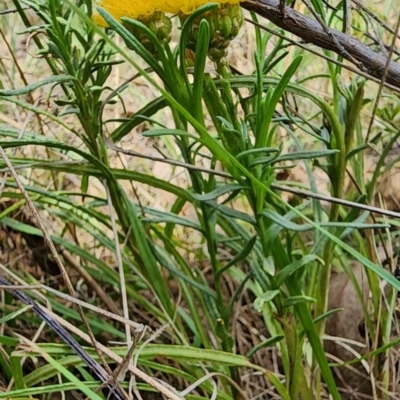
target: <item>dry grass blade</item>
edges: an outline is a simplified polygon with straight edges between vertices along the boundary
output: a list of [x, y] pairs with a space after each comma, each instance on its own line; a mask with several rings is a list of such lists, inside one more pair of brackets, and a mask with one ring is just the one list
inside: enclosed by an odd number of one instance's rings
[[[42, 221], [40, 216], [18, 176], [2, 147], [0, 145], [0, 155], [3, 159], [15, 181], [36, 221], [41, 230], [46, 243], [58, 266], [61, 272], [67, 287], [72, 297], [76, 297], [75, 291], [73, 287], [70, 279], [62, 261], [48, 232]], [[110, 375], [111, 371], [100, 350], [96, 346], [96, 341], [92, 331], [89, 325], [82, 309], [78, 303], [77, 306], [78, 311], [88, 333], [93, 345], [97, 352], [101, 360], [103, 365]], [[121, 393], [124, 393], [122, 389], [120, 389]]]
[[40, 289], [51, 293], [62, 299], [66, 300], [79, 305], [98, 314], [130, 326], [134, 329], [141, 328], [142, 324], [126, 319], [120, 315], [109, 312], [101, 308], [95, 306], [89, 303], [68, 295], [45, 285], [0, 285], [0, 289], [7, 290], [5, 289], [24, 290], [31, 290]]
[[[156, 379], [143, 372], [138, 368], [129, 363], [128, 368], [130, 372], [168, 398], [172, 400], [182, 400], [184, 397], [181, 396], [167, 387], [167, 386], [160, 382]], [[88, 343], [91, 343], [89, 336], [78, 329], [73, 325], [51, 312], [49, 311], [47, 312], [55, 319], [64, 327], [77, 336]], [[109, 349], [100, 343], [97, 342], [97, 345], [105, 355], [114, 361], [119, 364], [123, 362], [123, 357], [119, 356]]]
[[[19, 290], [7, 289], [14, 297], [26, 304], [32, 306], [32, 309], [42, 320], [46, 322], [49, 327], [54, 330], [57, 334], [85, 363], [89, 368], [93, 370], [97, 377], [103, 382], [108, 382], [108, 374], [76, 341], [45, 308], [41, 306]], [[119, 387], [113, 392], [118, 400], [126, 400], [126, 395]], [[0, 283], [5, 286], [9, 286], [9, 282], [0, 276]], [[90, 343], [91, 341], [90, 336], [87, 335]], [[114, 385], [112, 385], [110, 389], [114, 389]]]

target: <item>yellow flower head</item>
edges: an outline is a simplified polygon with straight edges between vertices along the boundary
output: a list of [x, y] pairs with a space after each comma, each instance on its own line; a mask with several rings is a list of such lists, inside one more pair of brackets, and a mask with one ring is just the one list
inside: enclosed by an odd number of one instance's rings
[[[109, 12], [115, 18], [119, 20], [123, 17], [126, 17], [134, 19], [145, 19], [151, 16], [156, 11], [161, 11], [165, 13], [177, 14], [178, 13], [190, 14], [197, 8], [210, 2], [210, 0], [99, 0], [95, 3]], [[101, 26], [105, 27], [108, 25], [99, 14], [94, 14], [93, 18], [96, 23]], [[218, 0], [214, 2], [222, 4], [239, 4], [241, 0]]]

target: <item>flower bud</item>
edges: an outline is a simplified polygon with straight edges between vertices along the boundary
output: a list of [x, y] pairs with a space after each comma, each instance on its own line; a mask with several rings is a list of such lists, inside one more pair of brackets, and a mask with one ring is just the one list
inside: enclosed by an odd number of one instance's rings
[[[170, 18], [167, 17], [164, 12], [156, 11], [152, 16], [144, 18], [138, 19], [141, 22], [154, 33], [158, 40], [162, 43], [167, 43], [170, 41], [171, 37], [172, 24]], [[153, 54], [156, 52], [156, 48], [153, 42], [149, 36], [143, 31], [135, 26], [128, 23], [123, 24], [143, 45], [143, 46]]]
[[[188, 47], [195, 50], [201, 20], [206, 19], [210, 26], [210, 41], [208, 55], [212, 61], [217, 62], [227, 56], [227, 49], [232, 39], [233, 39], [237, 36], [244, 21], [244, 17], [243, 12], [239, 4], [233, 4], [225, 3], [216, 8], [215, 8], [197, 17], [193, 22], [189, 36]], [[189, 16], [180, 13], [182, 24]]]

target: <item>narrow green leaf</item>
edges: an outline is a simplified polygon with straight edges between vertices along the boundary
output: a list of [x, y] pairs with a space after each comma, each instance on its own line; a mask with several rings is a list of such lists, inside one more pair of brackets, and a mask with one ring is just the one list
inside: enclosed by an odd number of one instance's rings
[[209, 23], [204, 18], [200, 23], [198, 36], [196, 46], [196, 53], [194, 69], [193, 92], [192, 96], [193, 102], [192, 107], [194, 115], [198, 121], [204, 121], [203, 112], [203, 90], [204, 74], [208, 51], [210, 43], [210, 28]]
[[245, 260], [252, 250], [257, 240], [257, 236], [253, 236], [249, 241], [247, 241], [245, 245], [241, 251], [230, 261], [222, 268], [216, 272], [217, 277], [218, 276], [227, 271], [230, 267], [243, 260]]
[[260, 214], [280, 226], [289, 230], [297, 232], [302, 232], [307, 231], [313, 229], [312, 225], [307, 224], [303, 224], [303, 225], [296, 224], [285, 218], [285, 217], [273, 210], [263, 210]]
[[286, 307], [288, 307], [302, 303], [315, 303], [316, 301], [316, 299], [308, 296], [302, 295], [298, 295], [300, 296], [292, 296], [284, 300], [283, 305], [284, 309]]
[[19, 315], [25, 312], [31, 308], [32, 307], [31, 305], [27, 305], [18, 310], [8, 314], [1, 318], [0, 319], [0, 324], [2, 324], [15, 318]]
[[85, 174], [85, 175], [82, 176], [81, 183], [81, 189], [82, 193], [86, 194], [88, 192], [89, 184], [89, 176]]
[[286, 279], [292, 275], [293, 273], [310, 264], [317, 261], [318, 262], [322, 265], [324, 264], [322, 259], [316, 255], [312, 254], [308, 254], [301, 259], [294, 262], [290, 264], [278, 272], [278, 273], [276, 277], [276, 283], [278, 287], [282, 285]]
[[167, 103], [163, 97], [159, 97], [151, 102], [149, 102], [123, 123], [118, 127], [111, 133], [111, 138], [113, 142], [117, 142], [130, 133], [137, 126], [145, 120], [144, 116], [148, 118], [154, 115], [161, 110], [166, 107]]
[[269, 347], [274, 345], [284, 339], [284, 335], [277, 335], [275, 336], [270, 338], [262, 342], [251, 349], [246, 355], [247, 358], [251, 358], [257, 351], [263, 348]]
[[339, 150], [335, 149], [332, 150], [309, 151], [307, 151], [291, 152], [286, 154], [281, 155], [274, 160], [274, 162], [292, 161], [292, 160], [296, 161], [301, 160], [313, 159], [318, 158], [326, 158], [330, 156], [331, 155], [339, 153]]
[[332, 315], [338, 312], [343, 311], [344, 311], [344, 308], [337, 308], [330, 310], [314, 319], [314, 323], [316, 324], [321, 321], [328, 318]]
[[156, 260], [149, 244], [148, 237], [145, 232], [143, 224], [139, 219], [137, 206], [129, 200], [125, 191], [116, 184], [119, 194], [115, 193], [122, 201], [124, 210], [120, 210], [119, 218], [122, 218], [121, 213], [122, 211], [124, 213], [124, 217], [128, 219], [128, 224], [135, 239], [135, 244], [138, 250], [138, 254], [141, 258], [143, 265], [147, 267], [141, 270], [148, 280], [151, 280], [153, 287], [160, 299], [165, 309], [171, 317], [174, 315], [174, 309], [167, 285], [157, 264]]
[[103, 8], [97, 7], [97, 10], [111, 28], [120, 35], [127, 45], [131, 47], [157, 74], [161, 79], [165, 74], [160, 65], [149, 51], [141, 44], [139, 40], [132, 35], [126, 28], [109, 13]]
[[158, 262], [164, 267], [178, 280], [177, 278], [181, 279], [187, 283], [194, 288], [198, 289], [201, 291], [214, 298], [216, 298], [215, 292], [211, 290], [208, 286], [203, 285], [200, 283], [194, 280], [183, 272], [174, 266], [173, 262], [167, 254], [159, 249], [152, 245], [151, 245], [154, 253]]
[[262, 153], [276, 153], [280, 152], [280, 149], [278, 148], [269, 147], [265, 147], [263, 148], [255, 148], [244, 151], [240, 153], [236, 156], [237, 161], [238, 160], [246, 156], [251, 155]]
[[16, 347], [20, 342], [18, 339], [9, 337], [7, 336], [0, 335], [0, 344], [4, 344], [3, 345]]
[[269, 371], [265, 373], [266, 379], [270, 381], [275, 387], [280, 395], [282, 400], [292, 400], [286, 388], [281, 382], [273, 373]]
[[185, 131], [177, 129], [152, 129], [142, 133], [142, 136], [146, 137], [150, 137], [171, 136], [180, 136], [189, 137], [196, 140], [198, 139], [194, 136]]
[[315, 229], [316, 225], [320, 228], [345, 228], [357, 230], [366, 229], [376, 229], [378, 228], [383, 229], [391, 226], [387, 224], [366, 224], [354, 222], [329, 222], [317, 224], [297, 224], [292, 222], [286, 218], [282, 215], [273, 210], [263, 210], [260, 214], [272, 221], [278, 225], [286, 229], [297, 232], [303, 232]]
[[237, 184], [227, 184], [225, 185], [219, 186], [219, 187], [211, 192], [201, 195], [193, 193], [191, 193], [191, 197], [196, 200], [199, 201], [207, 201], [214, 200], [228, 193], [239, 190], [245, 189], [248, 187], [243, 185]]
[[274, 113], [279, 100], [283, 94], [290, 81], [291, 78], [297, 69], [302, 60], [303, 56], [297, 56], [286, 70], [284, 74], [273, 91], [268, 89], [267, 95], [264, 97], [262, 107], [261, 114], [259, 114], [259, 118], [263, 118], [261, 132], [257, 132], [256, 143], [256, 147], [262, 147], [269, 146], [272, 138], [268, 138], [271, 119], [272, 120], [273, 113]]
[[12, 356], [11, 354], [10, 359], [10, 363], [13, 379], [14, 377], [15, 384], [15, 388], [18, 389], [22, 389], [26, 388], [26, 386], [24, 380], [23, 372], [20, 358]]
[[0, 96], [6, 97], [10, 96], [14, 96], [25, 95], [30, 93], [46, 85], [51, 84], [59, 84], [72, 81], [76, 80], [73, 76], [65, 75], [53, 75], [53, 76], [37, 82], [33, 84], [28, 85], [20, 89], [12, 90], [0, 90]]
[[[55, 385], [46, 385], [38, 387], [31, 388], [27, 388], [20, 390], [13, 390], [6, 392], [0, 392], [0, 399], [16, 399], [21, 400], [25, 395], [29, 400], [33, 400], [30, 396], [40, 395], [48, 393], [52, 394], [57, 393], [64, 391], [68, 392], [72, 390], [79, 390], [78, 386], [73, 383], [69, 382]], [[96, 389], [101, 383], [97, 381], [85, 382], [85, 384], [90, 388]]]
[[280, 294], [280, 290], [268, 290], [260, 296], [258, 296], [255, 300], [253, 304], [254, 309], [259, 312], [262, 312], [264, 304], [269, 302], [273, 300], [276, 296]]
[[51, 366], [71, 382], [76, 384], [80, 391], [86, 395], [89, 399], [94, 400], [102, 400], [102, 398], [93, 391], [86, 386], [84, 382], [79, 381], [77, 377], [69, 371], [47, 353], [43, 352], [41, 355], [51, 364]]
[[215, 202], [208, 201], [207, 204], [213, 207], [217, 210], [222, 214], [230, 218], [234, 219], [238, 219], [248, 223], [254, 226], [255, 226], [256, 222], [254, 218], [250, 215], [219, 204]]
[[187, 227], [203, 232], [203, 231], [202, 227], [198, 224], [188, 219], [175, 215], [171, 213], [165, 213], [163, 214], [165, 215], [156, 217], [148, 218], [142, 218], [143, 223], [144, 222], [155, 223], [170, 223]]

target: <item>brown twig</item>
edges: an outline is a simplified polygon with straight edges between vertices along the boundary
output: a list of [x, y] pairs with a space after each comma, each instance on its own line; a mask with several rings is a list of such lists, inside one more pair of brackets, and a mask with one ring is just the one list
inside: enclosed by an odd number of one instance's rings
[[145, 329], [144, 325], [140, 325], [142, 326], [136, 330], [134, 334], [133, 341], [128, 349], [127, 353], [125, 355], [122, 360], [117, 366], [113, 372], [111, 377], [94, 391], [97, 392], [111, 384], [115, 384], [119, 381], [123, 381], [127, 372], [129, 369], [129, 364], [131, 360], [136, 347], [144, 333], [144, 329]]
[[[352, 66], [330, 57], [316, 49], [311, 48], [311, 46], [292, 39], [285, 35], [275, 30], [271, 29], [264, 25], [248, 18], [245, 18], [246, 21], [273, 35], [278, 37], [284, 40], [290, 44], [294, 46], [298, 47], [310, 53], [315, 55], [320, 58], [324, 59], [340, 67], [356, 74], [376, 83], [380, 84], [382, 81], [375, 77]], [[396, 87], [385, 82], [382, 84], [387, 88], [400, 93], [400, 87]], [[241, 74], [235, 68], [231, 66], [232, 69], [234, 69], [236, 74]]]
[[[371, 75], [379, 79], [383, 77], [387, 60], [387, 57], [378, 54], [354, 38], [336, 30], [330, 29], [331, 36], [322, 28], [318, 21], [312, 19], [291, 8], [286, 7], [284, 19], [279, 9], [279, 3], [274, 0], [248, 0], [241, 5], [246, 9], [253, 12], [269, 20], [279, 27], [299, 37], [305, 41], [321, 48], [335, 52], [350, 62], [354, 59]], [[400, 89], [400, 66], [398, 63], [391, 61], [388, 67], [386, 82]], [[351, 54], [351, 60], [346, 54]], [[341, 48], [337, 47], [338, 42]], [[344, 49], [345, 53], [341, 50]]]

